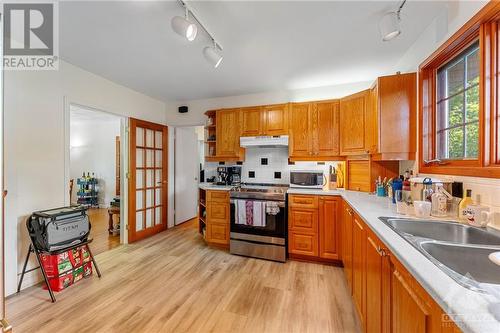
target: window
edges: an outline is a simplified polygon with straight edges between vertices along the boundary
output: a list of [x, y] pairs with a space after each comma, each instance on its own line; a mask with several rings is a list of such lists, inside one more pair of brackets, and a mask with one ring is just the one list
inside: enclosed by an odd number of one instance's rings
[[419, 172], [425, 173], [500, 178], [500, 1], [491, 1], [419, 66], [419, 123], [418, 127], [419, 153]]
[[437, 157], [442, 160], [453, 159], [457, 160], [466, 159], [477, 159], [479, 154], [479, 42], [476, 41], [464, 51], [442, 67], [438, 69], [436, 80], [437, 93], [436, 110], [436, 145]]

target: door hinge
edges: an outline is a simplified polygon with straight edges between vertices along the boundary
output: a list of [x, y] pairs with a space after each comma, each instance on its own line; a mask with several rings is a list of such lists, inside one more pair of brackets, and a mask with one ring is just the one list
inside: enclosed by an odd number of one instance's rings
[[125, 129], [126, 133], [130, 133], [130, 128], [128, 125]]
[[131, 178], [131, 176], [130, 172], [127, 172], [126, 174], [126, 178], [129, 179]]
[[128, 232], [129, 229], [129, 225], [128, 223], [125, 227]]

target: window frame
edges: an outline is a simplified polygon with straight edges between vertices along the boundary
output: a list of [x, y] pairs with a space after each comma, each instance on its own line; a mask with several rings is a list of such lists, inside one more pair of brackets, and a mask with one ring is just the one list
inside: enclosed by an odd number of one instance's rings
[[[470, 20], [419, 66], [419, 171], [423, 173], [487, 177], [498, 178], [500, 173], [499, 129], [500, 123], [498, 107], [498, 97], [500, 93], [499, 76], [496, 72], [498, 65], [498, 49], [500, 41], [500, 26], [497, 22], [500, 18], [500, 2], [492, 1], [487, 4]], [[479, 65], [480, 69], [479, 88], [479, 136], [478, 140], [479, 148], [477, 159], [450, 160], [428, 163], [423, 162], [437, 159], [437, 126], [436, 121], [437, 103], [437, 71], [462, 52], [479, 39]]]

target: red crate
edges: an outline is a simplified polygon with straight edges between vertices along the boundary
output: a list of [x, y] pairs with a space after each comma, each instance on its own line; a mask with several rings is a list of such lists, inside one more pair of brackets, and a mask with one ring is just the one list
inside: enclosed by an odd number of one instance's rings
[[41, 254], [41, 261], [44, 269], [48, 277], [56, 277], [66, 272], [70, 271], [73, 267], [69, 257], [69, 252], [65, 252], [55, 255]]
[[[57, 292], [62, 290], [72, 285], [73, 283], [73, 272], [69, 272], [67, 273], [61, 274], [60, 276], [54, 277], [49, 279], [49, 283], [51, 287], [52, 290]], [[46, 285], [44, 285], [43, 288], [46, 289]]]

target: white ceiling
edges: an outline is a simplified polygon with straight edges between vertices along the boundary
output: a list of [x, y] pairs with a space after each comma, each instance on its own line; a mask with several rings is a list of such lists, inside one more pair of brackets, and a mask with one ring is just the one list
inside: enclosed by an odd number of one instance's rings
[[176, 1], [103, 1], [60, 2], [60, 52], [63, 59], [75, 65], [150, 96], [166, 101], [185, 100], [314, 87], [372, 80], [378, 76], [389, 73], [408, 48], [446, 5], [446, 2], [409, 0], [403, 10], [402, 35], [391, 42], [382, 42], [378, 30], [378, 21], [384, 13], [397, 7], [399, 1], [382, 2], [374, 1], [196, 1], [188, 2], [224, 49], [224, 59], [219, 69], [213, 69], [202, 56], [202, 48], [209, 44], [208, 37], [201, 35], [191, 44], [171, 31], [170, 20], [174, 15], [182, 15], [183, 10]]
[[92, 122], [115, 122], [119, 123], [121, 118], [118, 116], [105, 112], [98, 111], [71, 104], [70, 107], [70, 123], [75, 124], [73, 123]]

